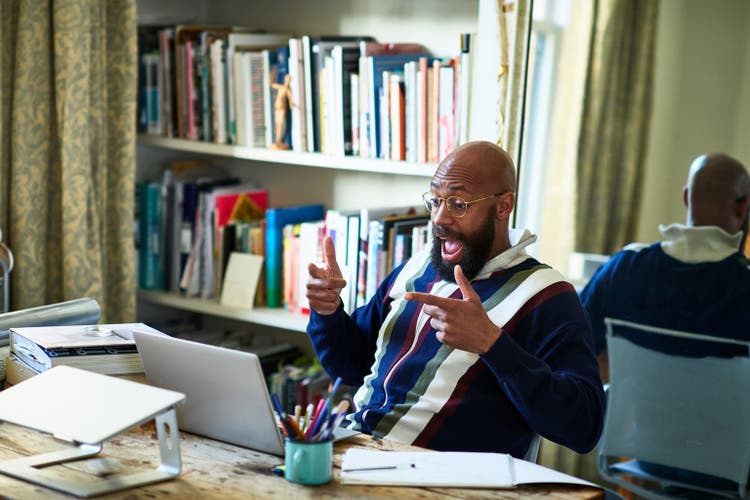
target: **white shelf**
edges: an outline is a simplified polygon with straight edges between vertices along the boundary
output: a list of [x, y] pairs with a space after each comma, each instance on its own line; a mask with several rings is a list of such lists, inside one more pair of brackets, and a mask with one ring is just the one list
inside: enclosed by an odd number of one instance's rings
[[139, 134], [138, 139], [139, 144], [181, 151], [250, 160], [264, 162], [343, 170], [360, 171], [431, 178], [437, 165], [430, 163], [416, 163], [401, 161], [362, 158], [349, 156], [341, 157], [326, 155], [318, 153], [304, 153], [210, 143], [210, 142], [171, 138], [145, 134]]
[[305, 332], [309, 316], [291, 313], [281, 308], [260, 308], [251, 310], [221, 306], [217, 301], [185, 297], [169, 292], [149, 290], [138, 290], [138, 299], [151, 303], [214, 316], [244, 321], [251, 323], [269, 326], [291, 331]]

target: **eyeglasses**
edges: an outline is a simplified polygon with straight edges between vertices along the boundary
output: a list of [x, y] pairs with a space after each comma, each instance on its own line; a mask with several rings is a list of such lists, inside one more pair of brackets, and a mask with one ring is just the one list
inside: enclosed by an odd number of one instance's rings
[[458, 196], [451, 196], [444, 198], [435, 196], [432, 192], [428, 191], [423, 194], [422, 196], [425, 207], [431, 212], [436, 211], [439, 207], [441, 202], [445, 202], [447, 208], [450, 214], [456, 218], [460, 218], [464, 217], [470, 204], [489, 199], [505, 194], [505, 192], [501, 192], [470, 201], [467, 201]]

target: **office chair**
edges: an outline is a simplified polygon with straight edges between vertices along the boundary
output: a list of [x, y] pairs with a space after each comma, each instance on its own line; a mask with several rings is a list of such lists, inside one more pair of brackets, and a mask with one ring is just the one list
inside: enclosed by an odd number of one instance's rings
[[[597, 468], [603, 478], [645, 498], [667, 498], [667, 492], [691, 491], [723, 496], [746, 498], [748, 473], [750, 466], [750, 343], [658, 328], [621, 320], [606, 318], [606, 323], [610, 376], [605, 423], [597, 454]], [[706, 474], [726, 483], [730, 489], [717, 489], [702, 481], [694, 484], [695, 473]], [[645, 462], [659, 466], [669, 471], [687, 472], [691, 479], [669, 477], [665, 474], [657, 475]], [[641, 481], [626, 480], [627, 475]]]
[[526, 453], [523, 458], [523, 460], [534, 463], [537, 463], [538, 457], [541, 441], [541, 435], [535, 433], [532, 438]]

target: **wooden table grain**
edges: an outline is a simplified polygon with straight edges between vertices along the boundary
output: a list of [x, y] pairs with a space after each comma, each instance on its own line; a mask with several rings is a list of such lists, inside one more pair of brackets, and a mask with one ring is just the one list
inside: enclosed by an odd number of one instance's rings
[[[268, 498], [331, 498], [335, 499], [368, 498], [395, 498], [406, 500], [425, 498], [502, 499], [591, 499], [604, 497], [603, 491], [592, 487], [573, 485], [525, 485], [512, 489], [487, 489], [345, 485], [340, 483], [340, 469], [344, 451], [351, 447], [365, 447], [383, 450], [402, 450], [417, 449], [407, 445], [360, 435], [336, 443], [334, 447], [334, 468], [333, 479], [328, 485], [306, 486], [291, 483], [273, 473], [273, 468], [283, 462], [282, 458], [180, 431], [182, 471], [176, 479], [101, 496], [96, 498], [158, 499], [162, 498], [199, 499]], [[138, 427], [105, 442], [103, 451], [97, 458], [44, 468], [53, 474], [75, 475], [84, 480], [156, 468], [160, 462], [155, 429], [153, 422]], [[51, 451], [67, 446], [39, 432], [6, 423], [0, 423], [0, 461]], [[71, 498], [65, 494], [0, 474], [0, 497], [24, 499]]]

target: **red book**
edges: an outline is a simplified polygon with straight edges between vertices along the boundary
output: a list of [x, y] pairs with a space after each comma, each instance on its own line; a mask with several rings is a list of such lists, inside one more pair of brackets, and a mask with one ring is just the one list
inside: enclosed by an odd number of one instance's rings
[[[247, 209], [258, 210], [258, 217], [248, 217], [253, 220], [263, 219], [263, 215], [268, 206], [268, 190], [255, 186], [241, 185], [237, 185], [214, 190], [214, 205], [215, 223], [217, 228], [224, 227], [230, 220], [234, 209], [246, 215]], [[241, 201], [243, 205], [236, 204], [242, 195], [246, 198]], [[246, 205], [248, 200], [252, 205]]]

